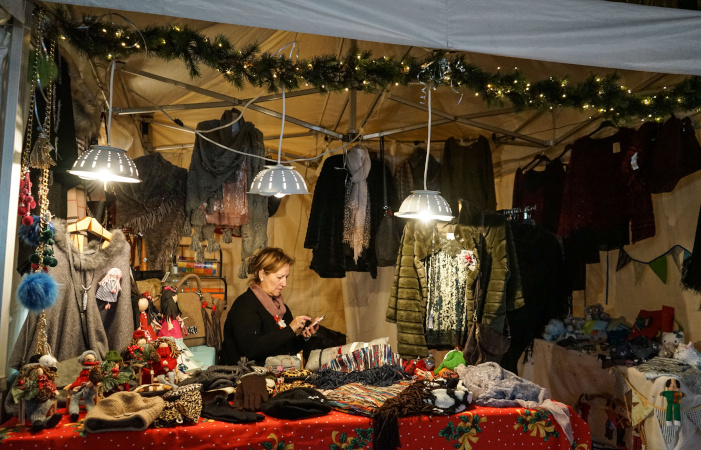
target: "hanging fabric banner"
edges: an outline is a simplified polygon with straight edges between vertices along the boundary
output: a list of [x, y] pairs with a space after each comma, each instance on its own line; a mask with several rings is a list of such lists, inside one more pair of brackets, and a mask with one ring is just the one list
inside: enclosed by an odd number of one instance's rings
[[684, 249], [679, 246], [674, 246], [670, 251], [673, 261], [678, 270], [682, 271], [683, 258], [682, 260], [683, 256]]
[[638, 285], [647, 267], [647, 264], [641, 262], [635, 261], [633, 261], [633, 267], [635, 275], [635, 283]]
[[667, 283], [668, 268], [667, 259], [667, 253], [650, 262], [649, 265], [653, 272], [659, 277], [661, 281], [665, 284]]
[[616, 264], [616, 269], [617, 273], [619, 271], [632, 261], [632, 258], [628, 254], [622, 247], [619, 251], [617, 265]]

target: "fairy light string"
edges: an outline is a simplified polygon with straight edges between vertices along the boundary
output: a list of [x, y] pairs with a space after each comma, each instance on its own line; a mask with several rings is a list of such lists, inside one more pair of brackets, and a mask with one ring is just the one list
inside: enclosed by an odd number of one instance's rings
[[[620, 123], [634, 119], [660, 121], [674, 113], [701, 110], [701, 77], [689, 77], [677, 84], [643, 95], [636, 94], [620, 82], [620, 78], [616, 73], [600, 76], [592, 75], [582, 82], [570, 82], [567, 77], [552, 76], [532, 81], [518, 68], [489, 72], [466, 61], [463, 55], [449, 56], [447, 51], [435, 50], [423, 58], [407, 57], [400, 60], [392, 56], [375, 57], [368, 51], [352, 47], [345, 56], [323, 55], [307, 60], [262, 53], [255, 43], [237, 50], [225, 36], [219, 35], [212, 39], [187, 26], [171, 25], [137, 29], [130, 20], [130, 27], [119, 26], [102, 16], [86, 16], [77, 21], [71, 19], [66, 9], [60, 6], [45, 15], [47, 32], [66, 41], [79, 52], [90, 58], [106, 60], [123, 59], [135, 54], [144, 54], [168, 60], [180, 59], [194, 78], [201, 75], [201, 66], [207, 66], [219, 72], [225, 80], [238, 88], [243, 88], [246, 83], [275, 92], [282, 88], [288, 92], [310, 85], [322, 92], [337, 92], [355, 88], [368, 92], [376, 92], [392, 85], [407, 85], [418, 81], [436, 87], [446, 86], [462, 96], [465, 91], [471, 91], [488, 105], [511, 105], [515, 111], [532, 110], [549, 110], [556, 107], [573, 108]], [[438, 69], [429, 71], [423, 70], [428, 63]]]

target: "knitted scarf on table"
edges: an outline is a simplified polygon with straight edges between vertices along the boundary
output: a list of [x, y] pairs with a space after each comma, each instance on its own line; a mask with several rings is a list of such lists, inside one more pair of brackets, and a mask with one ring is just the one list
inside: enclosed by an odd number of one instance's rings
[[165, 270], [180, 241], [185, 220], [185, 204], [187, 177], [187, 170], [169, 163], [160, 153], [154, 153], [134, 159], [142, 183], [115, 183], [116, 203], [116, 225], [120, 228], [129, 228], [135, 232], [143, 234], [150, 270]]
[[[202, 241], [207, 240], [207, 251], [216, 252], [220, 249], [213, 235], [215, 225], [207, 224], [205, 213], [200, 206], [207, 203], [209, 212], [214, 201], [223, 198], [223, 184], [237, 182], [240, 170], [248, 170], [248, 178], [252, 179], [263, 167], [263, 161], [259, 158], [250, 158], [243, 154], [230, 151], [208, 140], [213, 141], [226, 147], [235, 149], [250, 155], [264, 156], [265, 150], [262, 133], [253, 124], [242, 119], [235, 125], [216, 130], [214, 129], [231, 122], [241, 114], [238, 110], [232, 109], [224, 113], [220, 120], [210, 120], [199, 123], [197, 127], [199, 131], [215, 130], [205, 133], [206, 139], [196, 136], [187, 182], [186, 214], [189, 219], [185, 232], [189, 234], [191, 225], [193, 232], [190, 249], [195, 252], [195, 259], [199, 262], [204, 261], [204, 249]], [[243, 267], [238, 276], [245, 278], [248, 258], [259, 248], [264, 247], [267, 243], [267, 202], [263, 197], [256, 195], [248, 195], [249, 222], [242, 227], [242, 255]]]
[[344, 217], [344, 225], [343, 242], [350, 244], [353, 251], [353, 257], [356, 264], [363, 250], [369, 246], [370, 240], [370, 203], [368, 197], [367, 177], [370, 171], [371, 163], [367, 149], [360, 147], [356, 147], [347, 152], [347, 166], [351, 175], [350, 183], [346, 188], [346, 195]]

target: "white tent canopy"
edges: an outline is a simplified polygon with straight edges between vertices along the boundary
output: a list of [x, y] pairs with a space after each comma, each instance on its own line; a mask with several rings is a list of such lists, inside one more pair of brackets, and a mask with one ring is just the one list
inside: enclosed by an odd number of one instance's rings
[[339, 0], [260, 0], [253, 2], [245, 0], [120, 0], [117, 4], [108, 0], [68, 0], [61, 3], [108, 8], [208, 21], [412, 46], [449, 49], [564, 63], [633, 70], [694, 75], [701, 75], [701, 55], [698, 51], [698, 44], [701, 40], [701, 12], [663, 8], [656, 8], [595, 0]]

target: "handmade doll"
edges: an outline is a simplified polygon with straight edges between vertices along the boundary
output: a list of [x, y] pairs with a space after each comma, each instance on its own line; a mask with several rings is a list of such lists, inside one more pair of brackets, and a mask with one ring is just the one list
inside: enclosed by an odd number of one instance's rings
[[180, 339], [183, 337], [182, 330], [182, 325], [183, 319], [177, 303], [177, 292], [171, 287], [168, 286], [163, 289], [161, 296], [161, 316], [160, 325], [161, 327], [158, 332], [158, 337], [172, 337], [175, 339]]
[[100, 367], [100, 362], [98, 358], [97, 353], [91, 350], [87, 350], [80, 355], [79, 361], [83, 368], [74, 382], [63, 389], [72, 392], [68, 408], [70, 415], [71, 422], [76, 422], [79, 417], [79, 410], [80, 398], [84, 399], [86, 408], [89, 412], [95, 405], [95, 398], [97, 394], [97, 385], [102, 378]]
[[680, 390], [680, 381], [675, 378], [671, 378], [666, 381], [665, 385], [667, 389], [659, 394], [667, 399], [666, 418], [666, 426], [673, 426], [671, 425], [680, 426], [681, 424], [681, 402], [684, 395]]
[[55, 374], [46, 370], [40, 363], [31, 363], [22, 367], [17, 378], [12, 387], [11, 393], [15, 403], [19, 403], [23, 399], [25, 411], [28, 416], [31, 423], [32, 432], [36, 433], [42, 430], [55, 427], [61, 419], [61, 414], [56, 413], [47, 418], [47, 414], [51, 409], [54, 403], [56, 396], [56, 385], [54, 384]]
[[154, 373], [160, 383], [173, 385], [171, 386], [176, 387], [176, 379], [177, 359], [180, 354], [180, 352], [174, 339], [167, 337], [156, 339], [156, 352], [159, 357], [159, 361], [153, 363]]
[[155, 340], [157, 336], [154, 328], [160, 331], [161, 326], [158, 322], [158, 312], [153, 304], [153, 299], [148, 291], [142, 294], [138, 301], [138, 307], [140, 312], [139, 319], [140, 326], [136, 329], [143, 331], [147, 341], [151, 342]]
[[129, 382], [134, 379], [134, 373], [132, 369], [124, 363], [123, 359], [118, 352], [112, 350], [107, 352], [105, 359], [102, 365], [102, 371], [104, 378], [102, 382], [106, 395], [120, 391], [129, 391], [130, 387]]
[[147, 341], [144, 332], [140, 330], [135, 330], [132, 342], [122, 353], [123, 361], [131, 367], [139, 384], [147, 384], [152, 382], [153, 376], [152, 364], [158, 358], [152, 344]]
[[104, 309], [111, 309], [111, 304], [117, 302], [119, 293], [121, 289], [120, 281], [122, 276], [122, 271], [118, 268], [111, 268], [99, 283], [99, 286], [95, 295], [97, 299], [105, 302]]

